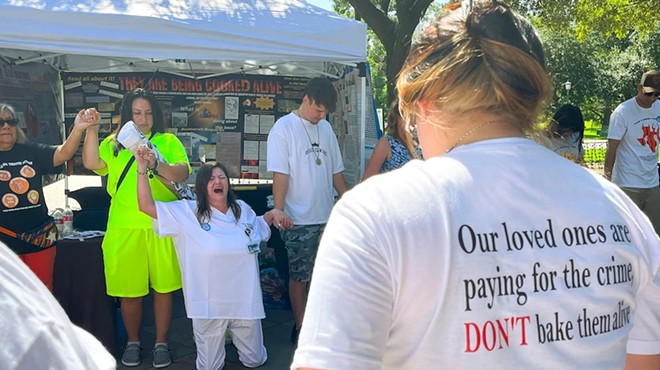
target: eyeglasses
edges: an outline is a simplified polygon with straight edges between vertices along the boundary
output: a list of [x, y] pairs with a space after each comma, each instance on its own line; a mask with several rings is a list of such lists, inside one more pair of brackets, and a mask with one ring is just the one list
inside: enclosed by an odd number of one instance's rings
[[656, 91], [654, 92], [645, 92], [644, 95], [649, 97], [654, 96], [657, 98], [660, 97], [660, 92]]
[[3, 125], [7, 124], [11, 127], [13, 127], [17, 126], [18, 122], [18, 120], [14, 118], [10, 119], [0, 119], [0, 127], [5, 126]]

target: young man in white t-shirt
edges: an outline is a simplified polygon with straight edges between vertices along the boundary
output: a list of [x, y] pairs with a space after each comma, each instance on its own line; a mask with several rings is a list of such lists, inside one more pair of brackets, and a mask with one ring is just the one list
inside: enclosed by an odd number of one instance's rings
[[620, 187], [650, 219], [656, 232], [660, 235], [660, 194], [658, 170], [658, 148], [660, 141], [660, 104], [658, 100], [660, 93], [660, 72], [653, 70], [644, 73], [637, 88], [637, 95], [619, 105], [611, 115], [608, 136], [608, 147], [605, 163], [605, 176]]
[[273, 185], [274, 207], [283, 211], [290, 217], [294, 225], [292, 229], [282, 230], [281, 235], [288, 253], [289, 271], [289, 296], [295, 321], [291, 336], [292, 343], [296, 343], [298, 334], [302, 323], [307, 297], [307, 291], [319, 242], [334, 202], [335, 191], [341, 196], [347, 189], [343, 174], [344, 167], [336, 137], [330, 123], [323, 118], [336, 109], [337, 93], [331, 82], [324, 78], [312, 78], [303, 90], [303, 100], [298, 110], [278, 119], [268, 135], [267, 169], [273, 173]]

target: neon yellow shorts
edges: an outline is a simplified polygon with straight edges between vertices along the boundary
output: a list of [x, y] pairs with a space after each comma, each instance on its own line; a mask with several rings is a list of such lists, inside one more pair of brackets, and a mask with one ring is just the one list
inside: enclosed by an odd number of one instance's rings
[[157, 293], [168, 293], [181, 288], [181, 276], [175, 250], [171, 237], [161, 238], [156, 235], [152, 229], [131, 229], [113, 228], [106, 231], [102, 245], [104, 259], [107, 294], [116, 297], [141, 297], [148, 294], [150, 285]]

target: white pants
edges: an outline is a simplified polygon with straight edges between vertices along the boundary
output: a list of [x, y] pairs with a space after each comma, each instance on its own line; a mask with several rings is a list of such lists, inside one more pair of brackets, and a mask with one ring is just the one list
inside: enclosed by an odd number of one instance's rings
[[209, 319], [197, 319], [193, 318], [192, 322], [197, 352], [196, 366], [198, 370], [218, 370], [224, 367], [226, 354], [225, 347], [225, 331], [228, 329], [232, 336], [233, 343], [238, 350], [239, 360], [245, 367], [252, 368], [260, 366], [267, 361], [267, 352], [263, 342], [263, 336], [261, 320]]

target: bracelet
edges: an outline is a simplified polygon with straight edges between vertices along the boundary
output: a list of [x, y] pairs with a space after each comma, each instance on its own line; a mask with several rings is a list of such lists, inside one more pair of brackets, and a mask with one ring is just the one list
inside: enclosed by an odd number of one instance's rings
[[139, 170], [137, 171], [138, 175], [144, 176], [147, 175], [147, 171], [143, 172], [140, 172]]
[[155, 164], [153, 168], [151, 168], [147, 166], [147, 168], [151, 171], [158, 172], [155, 170], [157, 170], [159, 163], [159, 161], [156, 157], [155, 162]]

